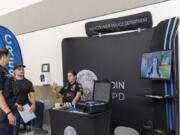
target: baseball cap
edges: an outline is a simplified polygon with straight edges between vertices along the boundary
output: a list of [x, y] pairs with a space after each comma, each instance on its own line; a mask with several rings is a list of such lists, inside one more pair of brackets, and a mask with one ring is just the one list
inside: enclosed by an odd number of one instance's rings
[[18, 69], [20, 67], [24, 67], [25, 69], [26, 66], [20, 63], [18, 65], [17, 63], [14, 67], [14, 70]]

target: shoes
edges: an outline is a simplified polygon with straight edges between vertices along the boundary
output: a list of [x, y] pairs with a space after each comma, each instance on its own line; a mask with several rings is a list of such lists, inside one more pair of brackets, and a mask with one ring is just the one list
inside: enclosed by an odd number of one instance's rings
[[20, 125], [20, 128], [17, 130], [20, 132], [31, 132], [32, 131], [32, 127], [30, 126], [28, 126]]
[[48, 130], [45, 130], [41, 128], [34, 128], [33, 131], [34, 134], [48, 134]]

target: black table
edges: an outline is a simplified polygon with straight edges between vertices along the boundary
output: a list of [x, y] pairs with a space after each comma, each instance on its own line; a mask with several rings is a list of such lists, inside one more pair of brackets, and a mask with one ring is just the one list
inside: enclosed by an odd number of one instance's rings
[[[54, 135], [109, 135], [110, 131], [111, 115], [111, 111], [109, 110], [105, 112], [95, 114], [91, 114], [75, 112], [71, 112], [66, 110], [56, 109], [50, 109], [50, 113], [51, 129], [51, 134]], [[66, 132], [72, 132], [71, 134]]]

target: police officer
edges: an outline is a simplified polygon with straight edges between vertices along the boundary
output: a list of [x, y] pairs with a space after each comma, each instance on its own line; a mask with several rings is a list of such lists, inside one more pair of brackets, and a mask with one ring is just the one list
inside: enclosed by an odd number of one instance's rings
[[[0, 109], [5, 113], [7, 118], [0, 122], [0, 134], [3, 135], [16, 135], [16, 133], [13, 134], [13, 129], [16, 125], [16, 118], [13, 113], [12, 107], [13, 107], [15, 103], [14, 100], [14, 96], [13, 94], [11, 82], [13, 81], [13, 77], [10, 75], [8, 71], [5, 67], [5, 66], [9, 64], [10, 58], [8, 49], [0, 49]], [[0, 117], [2, 117], [2, 113], [1, 115]]]
[[58, 98], [63, 97], [63, 103], [69, 102], [73, 104], [71, 105], [75, 105], [77, 101], [79, 101], [82, 94], [83, 89], [82, 88], [81, 84], [79, 84], [76, 80], [76, 72], [74, 71], [70, 71], [67, 73], [67, 77], [68, 81], [62, 89], [58, 92], [57, 91], [57, 83], [53, 83], [53, 90], [52, 90], [56, 97]]

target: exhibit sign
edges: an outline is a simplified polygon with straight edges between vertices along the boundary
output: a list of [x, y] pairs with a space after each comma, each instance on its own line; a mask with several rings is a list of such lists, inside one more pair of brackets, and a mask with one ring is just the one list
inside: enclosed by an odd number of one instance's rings
[[21, 51], [17, 40], [15, 36], [11, 31], [4, 27], [0, 26], [0, 48], [7, 48], [9, 50], [10, 54], [10, 60], [9, 64], [6, 68], [8, 69], [11, 74], [14, 74], [14, 65], [18, 63], [23, 63]]
[[86, 23], [85, 28], [86, 26], [86, 34], [89, 36], [94, 36], [99, 34], [99, 33], [103, 34], [115, 32], [119, 32], [123, 31], [134, 30], [140, 28], [140, 29], [151, 28], [153, 23], [152, 18], [152, 17], [151, 13], [147, 11], [148, 12], [143, 12], [141, 13], [128, 16], [121, 17], [117, 18], [110, 19], [97, 21], [91, 22]]

